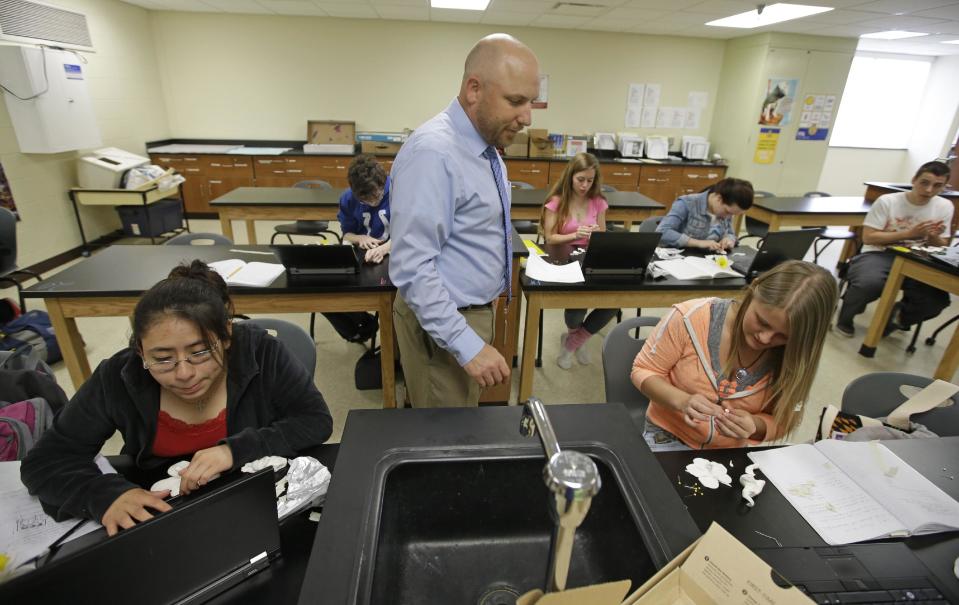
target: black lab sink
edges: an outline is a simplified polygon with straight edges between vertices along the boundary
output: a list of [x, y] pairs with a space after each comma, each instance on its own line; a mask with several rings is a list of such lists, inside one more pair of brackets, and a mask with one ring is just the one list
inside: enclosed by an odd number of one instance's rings
[[[496, 605], [509, 602], [509, 593], [520, 595], [534, 588], [544, 589], [553, 523], [548, 512], [551, 497], [543, 481], [544, 457], [407, 462], [389, 470], [384, 488], [372, 578], [371, 603], [420, 604], [428, 594], [431, 602]], [[656, 569], [621, 491], [621, 487], [607, 463], [595, 457], [603, 487], [593, 499], [589, 513], [576, 533], [567, 588], [630, 578], [636, 586], [652, 575]]]

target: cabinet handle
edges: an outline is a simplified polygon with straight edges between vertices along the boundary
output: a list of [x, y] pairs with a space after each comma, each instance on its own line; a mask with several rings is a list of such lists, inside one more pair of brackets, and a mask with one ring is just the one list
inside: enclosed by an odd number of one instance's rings
[[249, 165], [244, 163], [245, 164], [234, 164], [233, 167], [246, 167]]
[[293, 173], [298, 174], [303, 172], [303, 170], [297, 169], [288, 169], [284, 172], [289, 173]]
[[687, 174], [686, 177], [690, 179], [696, 179], [701, 178], [701, 175], [695, 174]]
[[710, 173], [707, 175], [709, 179], [714, 179], [719, 177], [719, 174], [717, 173]]
[[345, 166], [338, 165], [336, 168], [339, 170], [346, 170], [347, 167]]
[[275, 169], [271, 171], [274, 174], [286, 174], [286, 170], [280, 169]]
[[200, 172], [200, 169], [198, 168], [186, 168], [185, 171], [188, 172]]
[[161, 162], [171, 162], [173, 161], [172, 158], [156, 158]]
[[186, 157], [181, 159], [184, 161], [187, 162], [194, 162], [198, 161], [198, 158], [194, 158]]
[[268, 165], [272, 163], [272, 160], [257, 160], [257, 163], [262, 164]]
[[220, 180], [210, 180], [209, 179], [208, 184], [222, 184], [222, 181]]
[[211, 162], [210, 166], [215, 167], [221, 167], [221, 164], [219, 163], [215, 163]]

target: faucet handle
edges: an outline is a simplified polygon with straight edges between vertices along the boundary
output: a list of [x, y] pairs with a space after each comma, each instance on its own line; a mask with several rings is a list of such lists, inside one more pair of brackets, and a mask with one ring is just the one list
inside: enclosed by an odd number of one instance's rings
[[544, 479], [546, 484], [553, 493], [564, 498], [568, 501], [578, 501], [592, 498], [601, 489], [601, 479], [596, 465], [589, 456], [572, 450], [564, 450], [551, 457], [544, 470]]

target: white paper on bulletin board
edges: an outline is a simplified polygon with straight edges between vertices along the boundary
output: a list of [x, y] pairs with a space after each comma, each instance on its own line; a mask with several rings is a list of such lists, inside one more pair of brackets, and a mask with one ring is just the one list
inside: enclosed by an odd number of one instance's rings
[[641, 128], [652, 128], [656, 127], [657, 116], [658, 108], [654, 106], [647, 107], [643, 107], [641, 114]]
[[532, 106], [534, 108], [544, 109], [548, 107], [548, 80], [549, 76], [546, 74], [541, 74], [539, 77], [539, 93], [536, 99], [533, 101]]
[[658, 107], [660, 102], [661, 92], [661, 84], [646, 84], [643, 105], [645, 107]]
[[628, 87], [625, 122], [626, 128], [640, 128], [641, 120], [642, 107], [645, 94], [645, 84], [637, 83], [631, 83]]
[[690, 91], [688, 94], [688, 100], [687, 104], [690, 109], [704, 109], [708, 103], [708, 92], [702, 91]]
[[690, 129], [698, 129], [700, 125], [701, 108], [686, 107], [685, 112], [685, 128]]

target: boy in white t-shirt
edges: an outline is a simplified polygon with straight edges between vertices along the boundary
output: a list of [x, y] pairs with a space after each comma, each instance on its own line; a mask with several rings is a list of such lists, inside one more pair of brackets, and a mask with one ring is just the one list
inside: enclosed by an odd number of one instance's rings
[[[849, 338], [854, 335], [853, 318], [864, 310], [866, 306], [880, 296], [895, 256], [884, 248], [889, 245], [921, 245], [948, 246], [954, 206], [952, 202], [936, 195], [946, 187], [950, 174], [950, 168], [943, 162], [933, 161], [922, 165], [914, 175], [911, 191], [886, 194], [876, 199], [863, 222], [863, 251], [850, 261], [847, 276], [848, 284], [837, 320], [836, 332]], [[894, 310], [884, 335], [892, 329], [908, 329], [911, 325], [935, 317], [950, 304], [948, 293], [923, 283], [907, 278], [902, 285], [903, 297]]]

